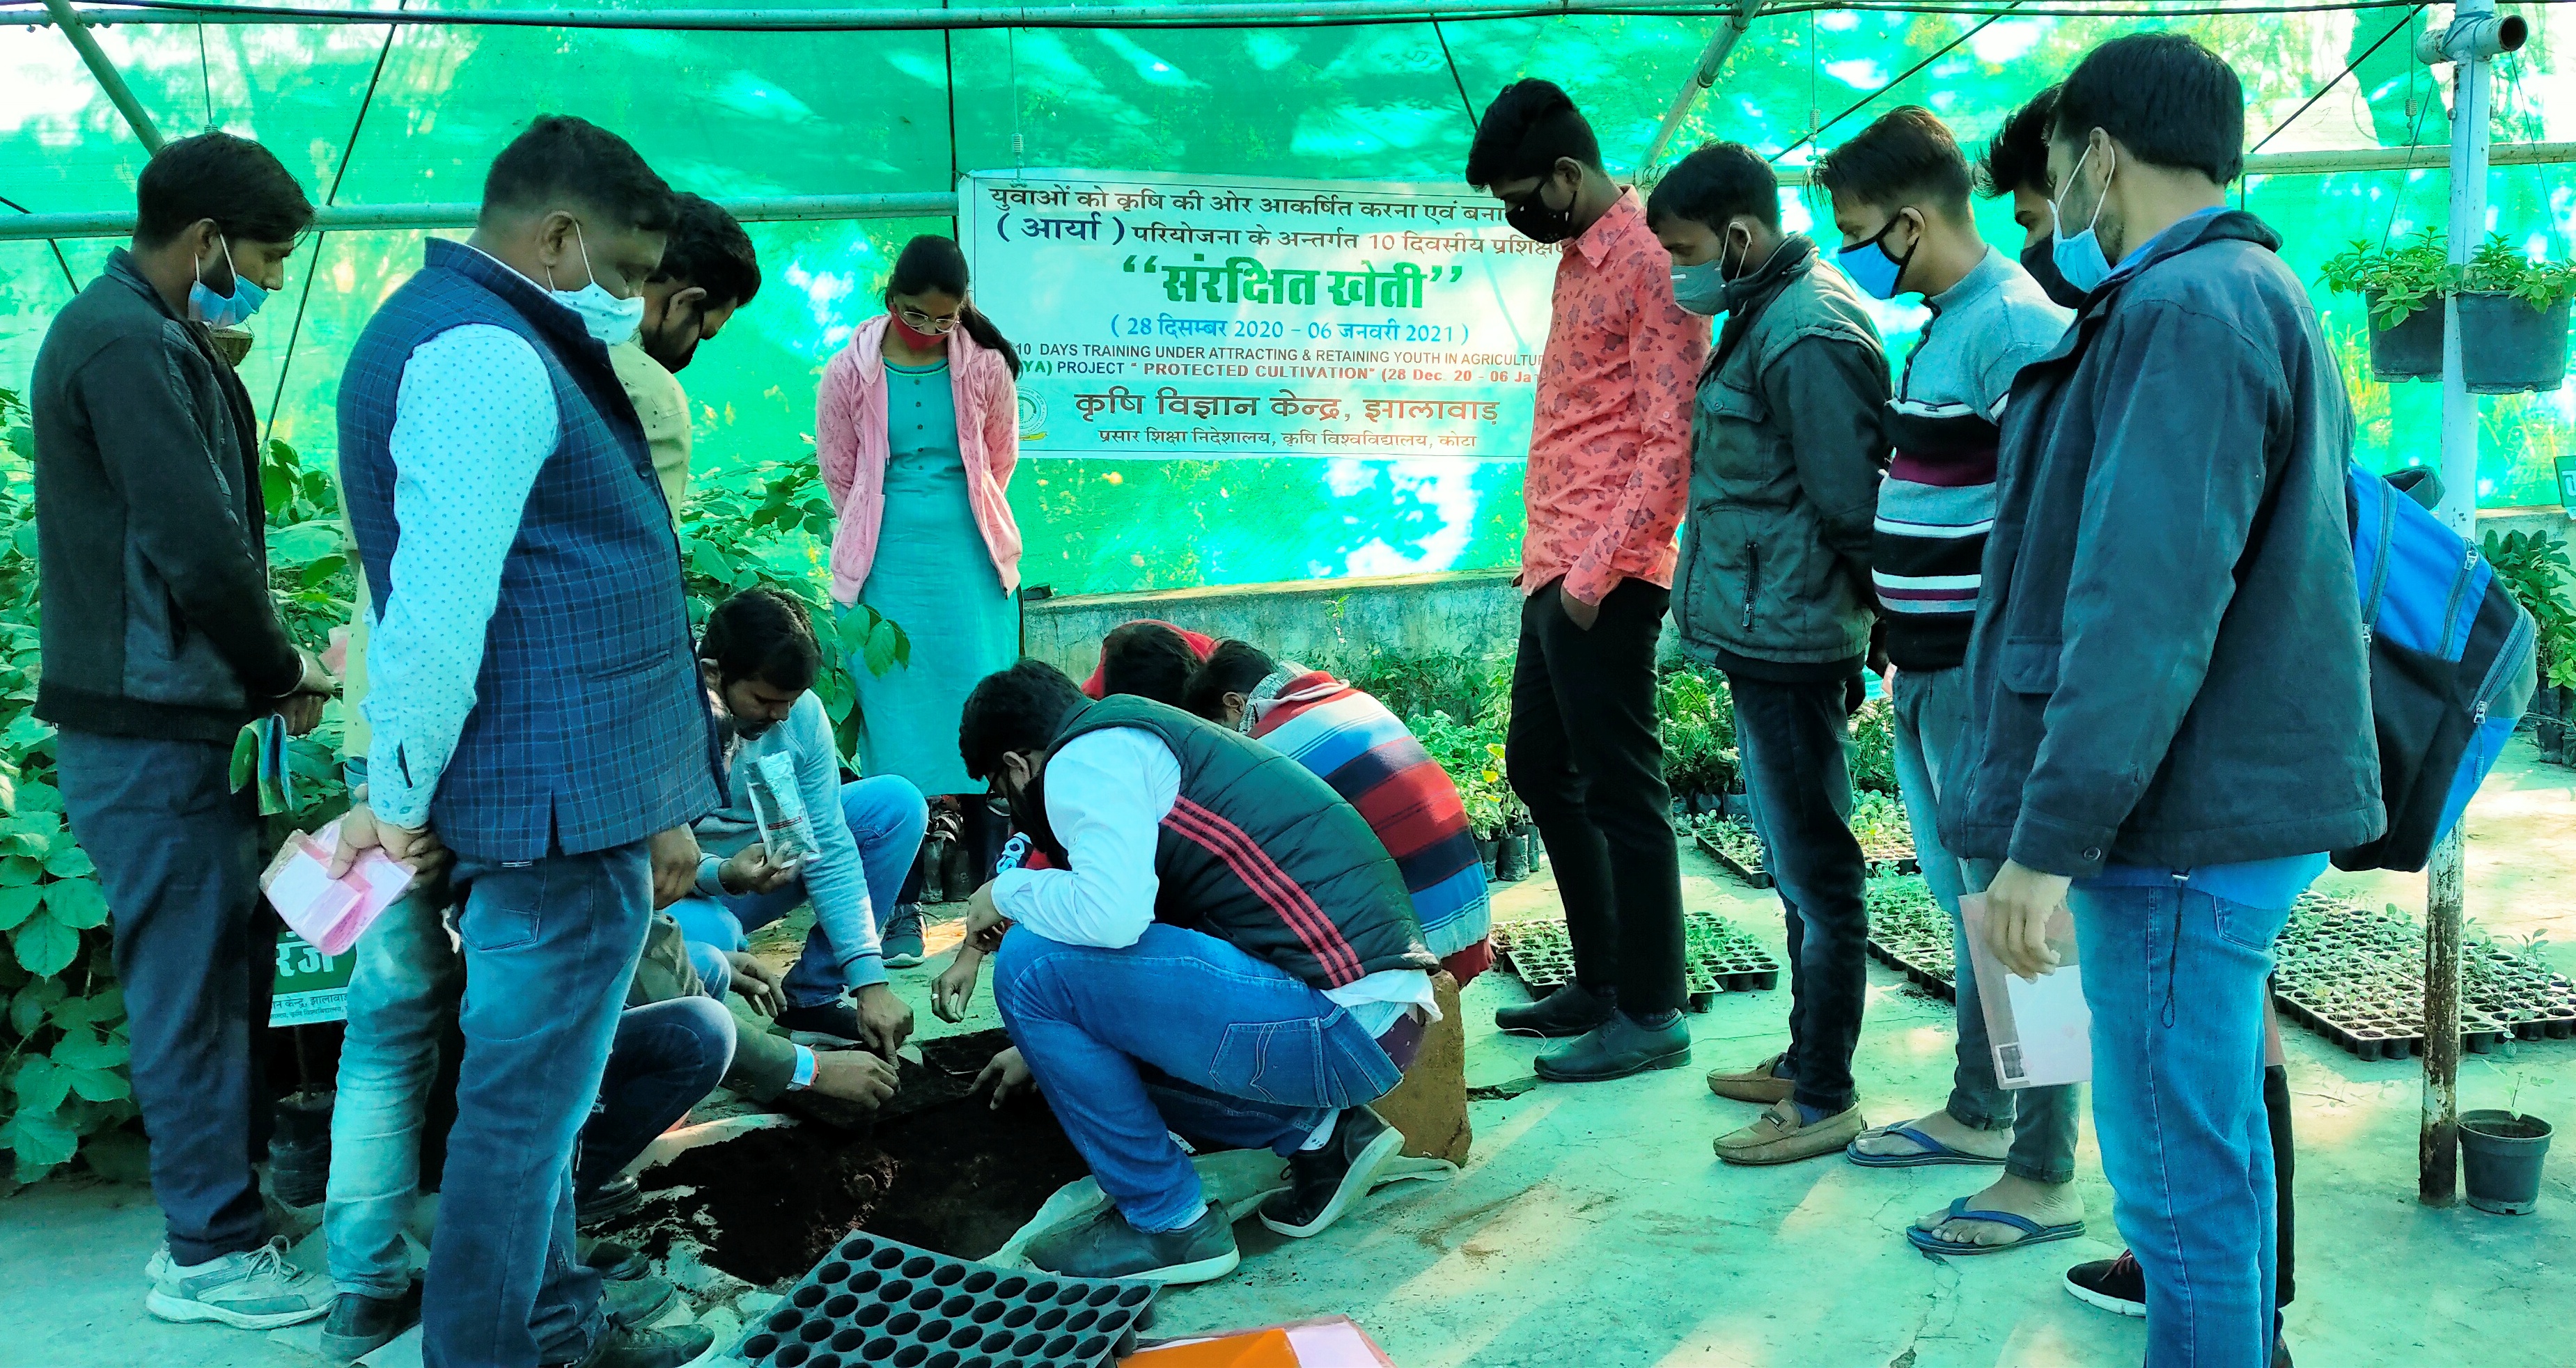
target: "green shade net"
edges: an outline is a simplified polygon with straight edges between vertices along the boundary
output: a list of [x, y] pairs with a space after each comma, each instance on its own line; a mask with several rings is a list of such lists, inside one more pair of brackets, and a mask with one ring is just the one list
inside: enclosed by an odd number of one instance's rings
[[[217, 126], [264, 141], [322, 197], [344, 204], [474, 200], [491, 155], [536, 113], [574, 112], [625, 134], [675, 186], [715, 197], [947, 191], [957, 170], [1060, 167], [1366, 180], [1455, 179], [1472, 133], [1460, 86], [1479, 107], [1509, 80], [1542, 75], [1565, 85], [1593, 121], [1615, 174], [1628, 175], [1719, 19], [1625, 16], [1287, 29], [790, 34], [294, 25], [118, 24], [99, 38], [166, 134]], [[1026, 580], [1072, 593], [1510, 565], [1522, 526], [1517, 461], [1321, 458], [1200, 461], [1028, 459], [1010, 490], [1028, 545]], [[1759, 18], [1666, 157], [1709, 137], [1741, 140], [1801, 166], [1810, 129], [1880, 91], [1820, 135], [1827, 147], [1900, 102], [1930, 105], [1974, 148], [2020, 103], [2096, 43], [2145, 21], [1832, 12]], [[2231, 60], [2249, 88], [2249, 138], [2262, 137], [2394, 27], [2395, 34], [2262, 148], [2266, 152], [2427, 144], [2431, 171], [2263, 177], [2243, 186], [2244, 203], [2283, 232], [2287, 260], [2305, 278], [2352, 240], [2397, 240], [2447, 219], [2444, 90], [2408, 53], [2421, 13], [2376, 10], [2173, 19]], [[683, 376], [695, 405], [700, 465], [807, 458], [820, 369], [876, 303], [891, 257], [912, 234], [951, 231], [945, 219], [751, 225], [768, 283]], [[326, 457], [334, 448], [333, 392], [346, 351], [374, 306], [418, 265], [424, 233], [328, 233], [297, 254], [287, 289], [259, 316], [245, 378], [276, 436]], [[144, 153], [59, 32], [16, 28], [0, 41], [0, 194], [30, 212], [128, 209]], [[2371, 381], [2360, 301], [2319, 291], [2315, 300], [2341, 355], [2361, 424], [2361, 459], [2380, 468], [2437, 461], [2439, 386]], [[2550, 464], [2571, 442], [2570, 392], [2484, 399], [2479, 498], [2488, 506], [2552, 502]], [[22, 390], [45, 324], [115, 243], [0, 243], [0, 384]], [[2497, 140], [2566, 139], [2550, 9], [2534, 8], [2530, 45], [2497, 67]], [[2533, 253], [2564, 259], [2575, 201], [2564, 166], [2497, 169], [2487, 226]], [[1898, 304], [1878, 314], [1899, 364], [1925, 314]], [[2004, 204], [1980, 202], [1980, 224], [2008, 252], [2023, 241]], [[1791, 226], [1828, 216], [1791, 194]], [[1000, 279], [976, 282], [987, 298], [1014, 288]]]

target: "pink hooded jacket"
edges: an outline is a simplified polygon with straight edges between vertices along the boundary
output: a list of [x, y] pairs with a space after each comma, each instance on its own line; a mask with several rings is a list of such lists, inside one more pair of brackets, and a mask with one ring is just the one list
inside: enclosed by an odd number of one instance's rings
[[[891, 317], [881, 313], [860, 326], [848, 345], [828, 363], [818, 391], [816, 439], [820, 471], [838, 517], [830, 562], [834, 599], [844, 605], [854, 605], [874, 563], [884, 510], [883, 481], [889, 456], [887, 391], [882, 342]], [[1005, 591], [1018, 589], [1022, 540], [1005, 494], [1017, 458], [1018, 412], [1015, 382], [1001, 353], [977, 345], [961, 326], [949, 335], [948, 356], [957, 414], [957, 436], [973, 513]]]

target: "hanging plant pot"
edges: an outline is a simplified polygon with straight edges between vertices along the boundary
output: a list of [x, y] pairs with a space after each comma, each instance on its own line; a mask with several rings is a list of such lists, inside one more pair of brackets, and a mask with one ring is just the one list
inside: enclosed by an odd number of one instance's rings
[[2380, 295], [2373, 293], [2365, 296], [2372, 310], [2369, 338], [2373, 376], [2383, 382], [2413, 379], [2440, 380], [2442, 373], [2444, 314], [2438, 298], [2411, 313], [2393, 327], [2381, 328], [2376, 316]]
[[[2568, 371], [2570, 302], [2563, 300], [2549, 309], [2536, 309], [2519, 297], [2505, 293], [2471, 292], [2454, 296], [2460, 311], [2463, 373], [2467, 388], [2474, 393], [2495, 394], [2550, 390], [2558, 387]], [[2436, 370], [2438, 374], [2439, 318], [2435, 312]]]
[[2464, 1183], [2470, 1205], [2497, 1214], [2527, 1214], [2536, 1208], [2543, 1162], [2549, 1147], [2553, 1127], [2544, 1120], [2500, 1110], [2475, 1110], [2459, 1115], [2459, 1135]]

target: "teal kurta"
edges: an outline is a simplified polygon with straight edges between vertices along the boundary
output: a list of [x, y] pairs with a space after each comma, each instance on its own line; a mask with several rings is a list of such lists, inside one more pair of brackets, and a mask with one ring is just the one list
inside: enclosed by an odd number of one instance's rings
[[858, 698], [860, 759], [866, 775], [901, 774], [927, 794], [982, 792], [984, 785], [968, 778], [958, 751], [958, 728], [966, 696], [985, 675], [1006, 668], [1020, 657], [1018, 605], [1002, 584], [971, 506], [958, 441], [950, 369], [945, 362], [918, 368], [886, 363], [889, 457], [884, 479], [883, 514], [876, 555], [858, 600], [899, 625], [910, 638], [910, 661], [876, 677], [855, 657], [850, 664]]

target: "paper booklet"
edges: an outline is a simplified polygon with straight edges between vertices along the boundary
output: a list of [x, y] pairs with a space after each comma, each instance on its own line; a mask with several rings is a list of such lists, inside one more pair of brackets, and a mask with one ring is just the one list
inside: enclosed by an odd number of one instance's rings
[[337, 841], [339, 824], [336, 820], [310, 836], [300, 831], [291, 833], [260, 878], [267, 899], [291, 929], [325, 955], [337, 955], [347, 950], [373, 921], [405, 894], [414, 879], [413, 871], [376, 849], [365, 850], [346, 873], [335, 881], [327, 872]]
[[1973, 972], [1999, 1083], [2007, 1089], [2080, 1083], [2090, 1080], [2089, 1009], [2084, 999], [2071, 914], [2061, 905], [2047, 924], [2047, 942], [2059, 958], [2059, 966], [2032, 982], [2010, 973], [1996, 957], [1986, 941], [1987, 906], [1984, 894], [1963, 896], [1960, 904], [1973, 963], [1963, 969]]

